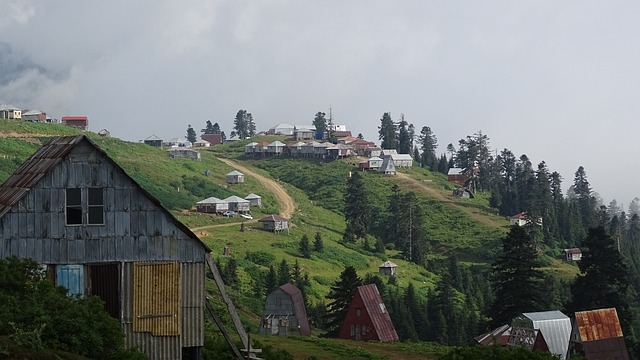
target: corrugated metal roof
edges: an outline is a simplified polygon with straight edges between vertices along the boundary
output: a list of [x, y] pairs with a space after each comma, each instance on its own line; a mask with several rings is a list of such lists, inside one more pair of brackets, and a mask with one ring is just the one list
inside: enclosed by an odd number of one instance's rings
[[386, 268], [397, 267], [397, 264], [394, 263], [390, 261], [385, 261], [383, 264], [379, 265], [379, 268]]
[[257, 195], [253, 193], [251, 193], [245, 197], [246, 200], [257, 199], [261, 199], [261, 196]]
[[397, 341], [399, 338], [391, 320], [390, 316], [375, 284], [369, 284], [367, 285], [359, 286], [356, 291], [362, 299], [366, 309], [372, 321], [374, 327], [379, 337], [380, 341]]
[[214, 197], [210, 197], [195, 203], [198, 204], [223, 204], [228, 202], [215, 197]]
[[291, 296], [293, 302], [295, 313], [300, 329], [300, 333], [305, 336], [310, 336], [311, 334], [310, 328], [307, 315], [303, 297], [301, 291], [295, 286], [289, 283], [284, 284], [278, 287]]
[[234, 196], [229, 196], [229, 197], [224, 199], [225, 202], [232, 203], [248, 203], [249, 201], [237, 196], [233, 195]]
[[234, 170], [229, 173], [225, 175], [227, 176], [237, 176], [241, 175], [244, 176], [244, 174], [236, 170]]
[[479, 344], [487, 346], [492, 345], [506, 345], [511, 331], [511, 327], [509, 324], [505, 324], [491, 331], [481, 335], [477, 336], [474, 338]]
[[463, 170], [462, 168], [450, 168], [448, 171], [447, 175], [457, 175], [462, 174]]
[[576, 322], [581, 339], [584, 343], [585, 342], [620, 337], [624, 335], [623, 334], [617, 313], [616, 308], [609, 308], [605, 309], [601, 309], [578, 312], [575, 313]]
[[65, 159], [68, 154], [73, 150], [75, 146], [82, 142], [86, 142], [114, 166], [122, 171], [125, 176], [155, 205], [164, 212], [172, 222], [188, 236], [197, 241], [205, 248], [207, 252], [211, 251], [209, 247], [202, 242], [191, 230], [178, 220], [176, 219], [174, 215], [163, 207], [160, 201], [142, 187], [132, 178], [112, 159], [92, 141], [84, 135], [71, 136], [51, 138], [37, 151], [28, 159], [0, 186], [0, 218], [35, 186], [42, 178], [46, 174], [50, 171], [58, 164]]
[[528, 321], [530, 326], [534, 329], [539, 329], [542, 333], [551, 353], [559, 355], [561, 360], [565, 360], [571, 335], [571, 321], [568, 316], [559, 311], [548, 311], [524, 313], [512, 322], [513, 326], [524, 323]]
[[289, 220], [278, 215], [269, 215], [265, 217], [258, 220], [260, 222], [270, 222], [283, 221], [287, 221]]

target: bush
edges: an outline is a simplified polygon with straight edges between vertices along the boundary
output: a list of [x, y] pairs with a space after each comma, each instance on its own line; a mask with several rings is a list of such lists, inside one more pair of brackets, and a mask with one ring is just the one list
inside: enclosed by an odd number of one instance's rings
[[262, 251], [253, 252], [247, 251], [245, 258], [249, 261], [258, 265], [269, 267], [275, 260], [275, 255]]

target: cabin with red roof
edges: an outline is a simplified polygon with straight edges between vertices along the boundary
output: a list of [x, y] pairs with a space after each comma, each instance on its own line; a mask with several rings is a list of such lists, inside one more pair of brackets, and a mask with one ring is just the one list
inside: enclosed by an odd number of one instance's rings
[[87, 116], [63, 116], [61, 119], [62, 124], [83, 130], [87, 130], [89, 129], [88, 124], [88, 120]]
[[400, 340], [398, 336], [385, 305], [375, 284], [370, 284], [357, 287], [338, 336], [339, 338], [344, 339], [370, 341], [391, 342]]
[[569, 349], [569, 354], [578, 354], [589, 360], [603, 359], [614, 360], [628, 360], [629, 356], [624, 339], [622, 330], [618, 316], [615, 308], [608, 308], [586, 311], [576, 312], [572, 324], [572, 330]]
[[288, 226], [288, 219], [282, 217], [278, 215], [269, 215], [265, 217], [257, 220], [263, 224], [263, 229], [269, 231], [277, 232], [288, 231], [289, 227]]

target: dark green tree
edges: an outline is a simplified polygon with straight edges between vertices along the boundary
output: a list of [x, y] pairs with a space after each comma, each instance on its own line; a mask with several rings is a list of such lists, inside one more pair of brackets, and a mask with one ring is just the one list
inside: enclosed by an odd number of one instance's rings
[[323, 112], [317, 112], [313, 121], [312, 124], [315, 128], [317, 133], [325, 134], [327, 130], [327, 119], [325, 118], [326, 114]]
[[363, 134], [362, 133], [358, 133], [358, 134], [357, 138], [361, 140], [365, 139], [364, 138]]
[[193, 143], [197, 141], [196, 134], [195, 130], [193, 129], [191, 125], [188, 125], [187, 133], [186, 137], [189, 142]]
[[383, 113], [383, 116], [380, 121], [381, 121], [381, 125], [378, 127], [379, 131], [379, 140], [381, 140], [381, 149], [396, 149], [398, 141], [397, 136], [397, 128], [391, 117], [390, 113]]
[[320, 233], [318, 232], [316, 232], [313, 245], [313, 250], [317, 252], [323, 252], [324, 250], [324, 246], [322, 237]]
[[269, 265], [269, 270], [267, 273], [264, 284], [266, 291], [267, 295], [279, 287], [280, 286], [278, 283], [278, 274], [275, 269], [273, 265]]
[[363, 238], [367, 235], [370, 221], [371, 207], [369, 201], [369, 197], [363, 180], [359, 172], [354, 172], [348, 180], [345, 195], [345, 203], [344, 210], [345, 220], [347, 224], [347, 231], [351, 233], [357, 238]]
[[330, 291], [327, 297], [330, 301], [328, 304], [327, 313], [327, 325], [328, 335], [333, 336], [337, 335], [343, 322], [347, 311], [357, 287], [362, 285], [362, 280], [357, 274], [355, 268], [351, 266], [347, 266], [342, 272], [338, 281], [337, 281], [330, 287]]
[[582, 258], [578, 265], [580, 269], [580, 273], [575, 279], [571, 286], [572, 301], [566, 306], [570, 312], [615, 307], [622, 325], [624, 334], [628, 335], [632, 334], [630, 326], [632, 322], [632, 315], [630, 310], [629, 293], [629, 280], [627, 274], [627, 266], [613, 239], [602, 226], [588, 229], [587, 237], [582, 241]]
[[495, 298], [490, 311], [493, 323], [497, 326], [510, 322], [512, 318], [524, 312], [528, 312], [544, 310], [546, 305], [546, 290], [543, 286], [544, 275], [540, 269], [536, 245], [522, 226], [512, 226], [510, 231], [502, 241], [502, 254], [492, 265], [493, 283]]
[[409, 125], [404, 118], [404, 114], [401, 114], [400, 121], [398, 125], [397, 148], [398, 153], [403, 154], [410, 154], [412, 149], [412, 140], [411, 136], [409, 132]]
[[299, 250], [302, 256], [302, 257], [307, 258], [307, 259], [311, 257], [311, 249], [310, 242], [308, 236], [304, 234], [301, 239], [299, 245]]
[[291, 282], [291, 270], [286, 260], [286, 259], [283, 258], [278, 268], [278, 286]]
[[430, 171], [436, 171], [438, 162], [435, 152], [437, 146], [437, 139], [435, 135], [432, 131], [429, 126], [424, 126], [421, 130], [418, 140], [419, 140], [420, 149], [422, 152], [420, 161], [424, 166], [428, 167]]
[[576, 196], [583, 226], [586, 228], [596, 224], [597, 220], [596, 209], [596, 200], [594, 196], [590, 185], [587, 179], [586, 171], [583, 166], [580, 166], [575, 173], [574, 184], [573, 190]]
[[234, 124], [235, 134], [241, 138], [241, 139], [245, 139], [254, 135], [255, 133], [255, 124], [253, 120], [252, 114], [247, 112], [247, 111], [242, 109], [238, 111], [234, 120]]

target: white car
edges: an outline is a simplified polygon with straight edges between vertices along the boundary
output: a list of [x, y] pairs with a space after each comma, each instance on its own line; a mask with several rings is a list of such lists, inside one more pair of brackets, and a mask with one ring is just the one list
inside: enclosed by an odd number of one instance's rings
[[241, 217], [245, 219], [253, 219], [252, 215], [248, 214], [240, 214]]
[[222, 214], [225, 216], [230, 217], [235, 216], [236, 213], [233, 211], [227, 211]]

